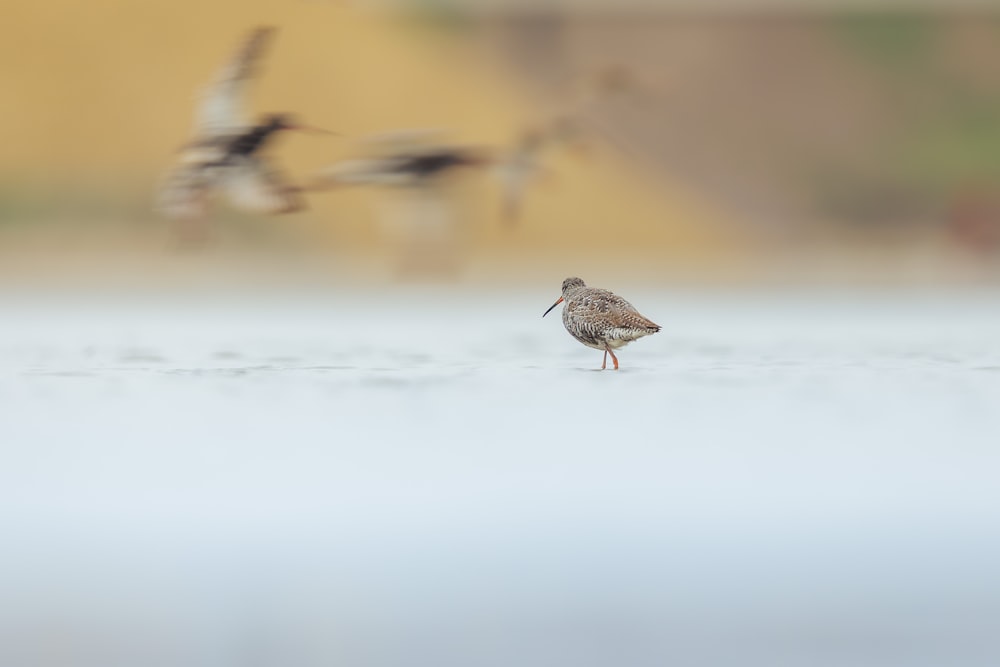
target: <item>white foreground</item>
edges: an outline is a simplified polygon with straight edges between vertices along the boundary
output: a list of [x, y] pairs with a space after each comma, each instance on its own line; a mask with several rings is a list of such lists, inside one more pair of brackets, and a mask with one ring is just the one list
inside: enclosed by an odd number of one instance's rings
[[598, 371], [602, 354], [579, 345], [563, 330], [558, 310], [540, 319], [559, 291], [506, 294], [411, 289], [373, 294], [145, 299], [4, 296], [0, 349], [0, 665], [435, 665], [731, 665], [736, 666], [997, 665], [1000, 661], [1000, 299], [996, 294], [680, 294], [619, 290], [664, 331], [620, 350], [621, 371]]

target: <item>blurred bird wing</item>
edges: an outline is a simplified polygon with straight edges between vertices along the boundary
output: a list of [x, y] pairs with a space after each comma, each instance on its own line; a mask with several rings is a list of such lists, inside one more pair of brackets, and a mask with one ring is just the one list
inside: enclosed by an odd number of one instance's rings
[[209, 194], [218, 177], [218, 171], [201, 163], [182, 163], [169, 173], [159, 190], [155, 206], [156, 210], [170, 219], [194, 219], [202, 217], [205, 213]]
[[304, 209], [305, 203], [300, 193], [300, 189], [288, 183], [284, 176], [265, 161], [258, 158], [243, 158], [240, 162], [228, 168], [222, 186], [233, 205], [246, 210], [269, 213], [289, 213]]
[[244, 127], [251, 124], [246, 108], [246, 89], [255, 72], [260, 59], [276, 29], [272, 27], [259, 27], [250, 34], [233, 57], [219, 72], [214, 82], [205, 89], [196, 117], [197, 132], [200, 137], [232, 132], [236, 128]]

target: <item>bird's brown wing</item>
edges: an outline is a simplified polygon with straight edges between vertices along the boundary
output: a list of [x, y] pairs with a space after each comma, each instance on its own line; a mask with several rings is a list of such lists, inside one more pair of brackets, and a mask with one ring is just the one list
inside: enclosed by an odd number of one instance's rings
[[204, 91], [196, 116], [196, 135], [202, 137], [225, 133], [250, 124], [245, 107], [246, 88], [254, 75], [261, 57], [276, 31], [274, 27], [264, 26], [253, 30], [230, 60], [219, 72], [214, 81]]
[[614, 328], [623, 332], [636, 331], [658, 331], [661, 327], [639, 313], [631, 303], [614, 293], [604, 290], [594, 290], [595, 294], [594, 299], [596, 308], [607, 313], [608, 320]]
[[276, 214], [295, 212], [305, 208], [305, 202], [301, 195], [301, 190], [288, 182], [281, 173], [262, 158], [247, 157], [228, 167], [222, 186], [233, 205], [246, 210]]

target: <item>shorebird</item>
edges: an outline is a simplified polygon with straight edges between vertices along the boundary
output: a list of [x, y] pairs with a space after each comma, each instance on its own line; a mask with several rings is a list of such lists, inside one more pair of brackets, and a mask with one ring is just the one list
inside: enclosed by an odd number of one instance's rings
[[509, 150], [494, 161], [495, 165], [494, 174], [499, 182], [501, 193], [501, 218], [508, 223], [516, 222], [519, 217], [525, 193], [535, 182], [551, 175], [544, 162], [551, 153], [560, 148], [572, 149], [578, 154], [586, 153], [592, 138], [601, 137], [609, 144], [617, 146], [619, 142], [596, 122], [595, 112], [600, 111], [607, 101], [642, 90], [629, 70], [619, 66], [606, 68], [580, 78], [565, 90], [562, 98], [561, 109], [539, 125], [523, 131]]
[[605, 351], [601, 369], [605, 370], [608, 353], [612, 357], [615, 371], [619, 368], [618, 360], [613, 351], [637, 339], [660, 331], [661, 327], [640, 314], [628, 301], [607, 290], [587, 287], [581, 278], [571, 277], [562, 282], [562, 296], [544, 313], [543, 318], [560, 303], [565, 302], [562, 318], [565, 329], [577, 340], [588, 347]]
[[400, 275], [430, 274], [451, 276], [460, 264], [463, 244], [468, 235], [468, 198], [462, 187], [468, 182], [459, 176], [490, 162], [491, 156], [483, 149], [442, 142], [442, 132], [435, 130], [400, 130], [370, 138], [363, 142], [360, 157], [340, 161], [319, 171], [307, 188], [311, 192], [351, 186], [370, 186], [376, 189], [372, 205], [383, 238], [396, 254], [396, 268]]
[[510, 223], [516, 222], [519, 217], [525, 192], [534, 182], [550, 174], [543, 163], [546, 155], [556, 148], [579, 142], [582, 135], [579, 124], [569, 117], [563, 116], [547, 122], [544, 126], [530, 129], [523, 132], [506, 155], [496, 160], [494, 172], [501, 189], [501, 215], [504, 221]]
[[300, 210], [305, 206], [299, 188], [289, 184], [279, 171], [260, 155], [260, 151], [279, 131], [292, 130], [327, 133], [327, 131], [302, 125], [287, 114], [270, 114], [255, 124], [246, 119], [244, 96], [262, 55], [275, 32], [274, 27], [259, 27], [252, 31], [235, 55], [221, 70], [214, 81], [206, 90], [197, 111], [194, 138], [182, 147], [178, 165], [170, 172], [159, 194], [157, 208], [167, 217], [177, 220], [193, 220], [204, 216], [209, 196], [215, 189], [222, 189], [237, 208], [270, 213], [285, 213]]
[[444, 148], [427, 152], [404, 154], [380, 158], [362, 158], [342, 161], [324, 169], [308, 189], [321, 190], [341, 185], [369, 185], [418, 188], [430, 186], [436, 180], [460, 168], [478, 166], [485, 163], [485, 158], [470, 151]]
[[398, 131], [375, 137], [369, 141], [371, 156], [338, 162], [320, 171], [309, 190], [322, 190], [342, 185], [368, 185], [411, 188], [428, 188], [459, 169], [487, 165], [492, 159], [482, 150], [449, 146], [429, 142], [428, 138], [436, 134], [432, 131]]

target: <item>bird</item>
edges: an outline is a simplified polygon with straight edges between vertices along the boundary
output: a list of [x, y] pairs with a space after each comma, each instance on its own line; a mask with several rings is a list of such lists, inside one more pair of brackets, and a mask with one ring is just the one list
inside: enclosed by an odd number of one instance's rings
[[630, 69], [619, 66], [610, 66], [581, 77], [563, 91], [560, 104], [561, 110], [520, 133], [511, 147], [494, 160], [494, 174], [501, 190], [501, 219], [508, 224], [516, 223], [520, 215], [525, 192], [536, 182], [552, 175], [545, 162], [558, 149], [568, 149], [580, 156], [587, 154], [592, 139], [603, 138], [605, 142], [621, 149], [620, 142], [597, 122], [600, 110], [606, 111], [606, 103], [616, 99], [632, 97], [643, 91]]
[[525, 192], [534, 182], [551, 175], [544, 163], [546, 156], [555, 149], [561, 146], [572, 146], [583, 147], [580, 141], [582, 134], [579, 124], [568, 116], [559, 116], [541, 125], [523, 131], [506, 154], [495, 160], [494, 173], [501, 189], [501, 218], [508, 224], [515, 223], [519, 219]]
[[254, 29], [204, 93], [196, 114], [194, 138], [181, 148], [178, 163], [169, 173], [159, 192], [156, 208], [167, 217], [176, 220], [195, 220], [204, 216], [211, 193], [220, 188], [237, 208], [268, 213], [287, 213], [301, 210], [305, 205], [299, 188], [293, 185], [260, 153], [278, 132], [289, 130], [329, 133], [325, 130], [303, 125], [288, 113], [275, 113], [264, 116], [256, 123], [249, 121], [245, 109], [245, 97], [249, 83], [253, 79], [264, 51], [276, 32], [270, 25]]
[[373, 209], [382, 235], [397, 254], [395, 262], [398, 275], [412, 276], [416, 274], [451, 275], [459, 266], [464, 242], [469, 232], [468, 196], [464, 187], [469, 181], [462, 177], [490, 163], [492, 156], [486, 149], [446, 142], [438, 130], [397, 130], [364, 140], [358, 157], [337, 162], [318, 171], [306, 188], [311, 193], [352, 186], [370, 186], [374, 188]]
[[361, 158], [342, 161], [323, 169], [309, 189], [322, 190], [341, 185], [368, 185], [417, 188], [430, 187], [435, 181], [460, 168], [477, 166], [484, 163], [484, 158], [473, 153], [459, 149], [442, 148], [432, 151], [372, 158]]
[[601, 369], [606, 369], [607, 354], [611, 355], [615, 370], [619, 370], [619, 362], [613, 351], [635, 340], [660, 331], [661, 327], [642, 315], [626, 300], [607, 290], [587, 287], [583, 280], [577, 277], [569, 277], [562, 282], [562, 296], [544, 313], [543, 317], [561, 303], [566, 302], [562, 314], [563, 326], [576, 340], [589, 347], [604, 351]]
[[427, 138], [436, 133], [432, 131], [400, 131], [384, 134], [369, 140], [370, 156], [342, 161], [321, 169], [310, 186], [309, 190], [323, 190], [342, 185], [372, 185], [379, 186], [429, 189], [436, 185], [445, 177], [461, 169], [482, 166], [492, 163], [492, 158], [485, 151], [473, 148], [452, 146], [429, 142]]

